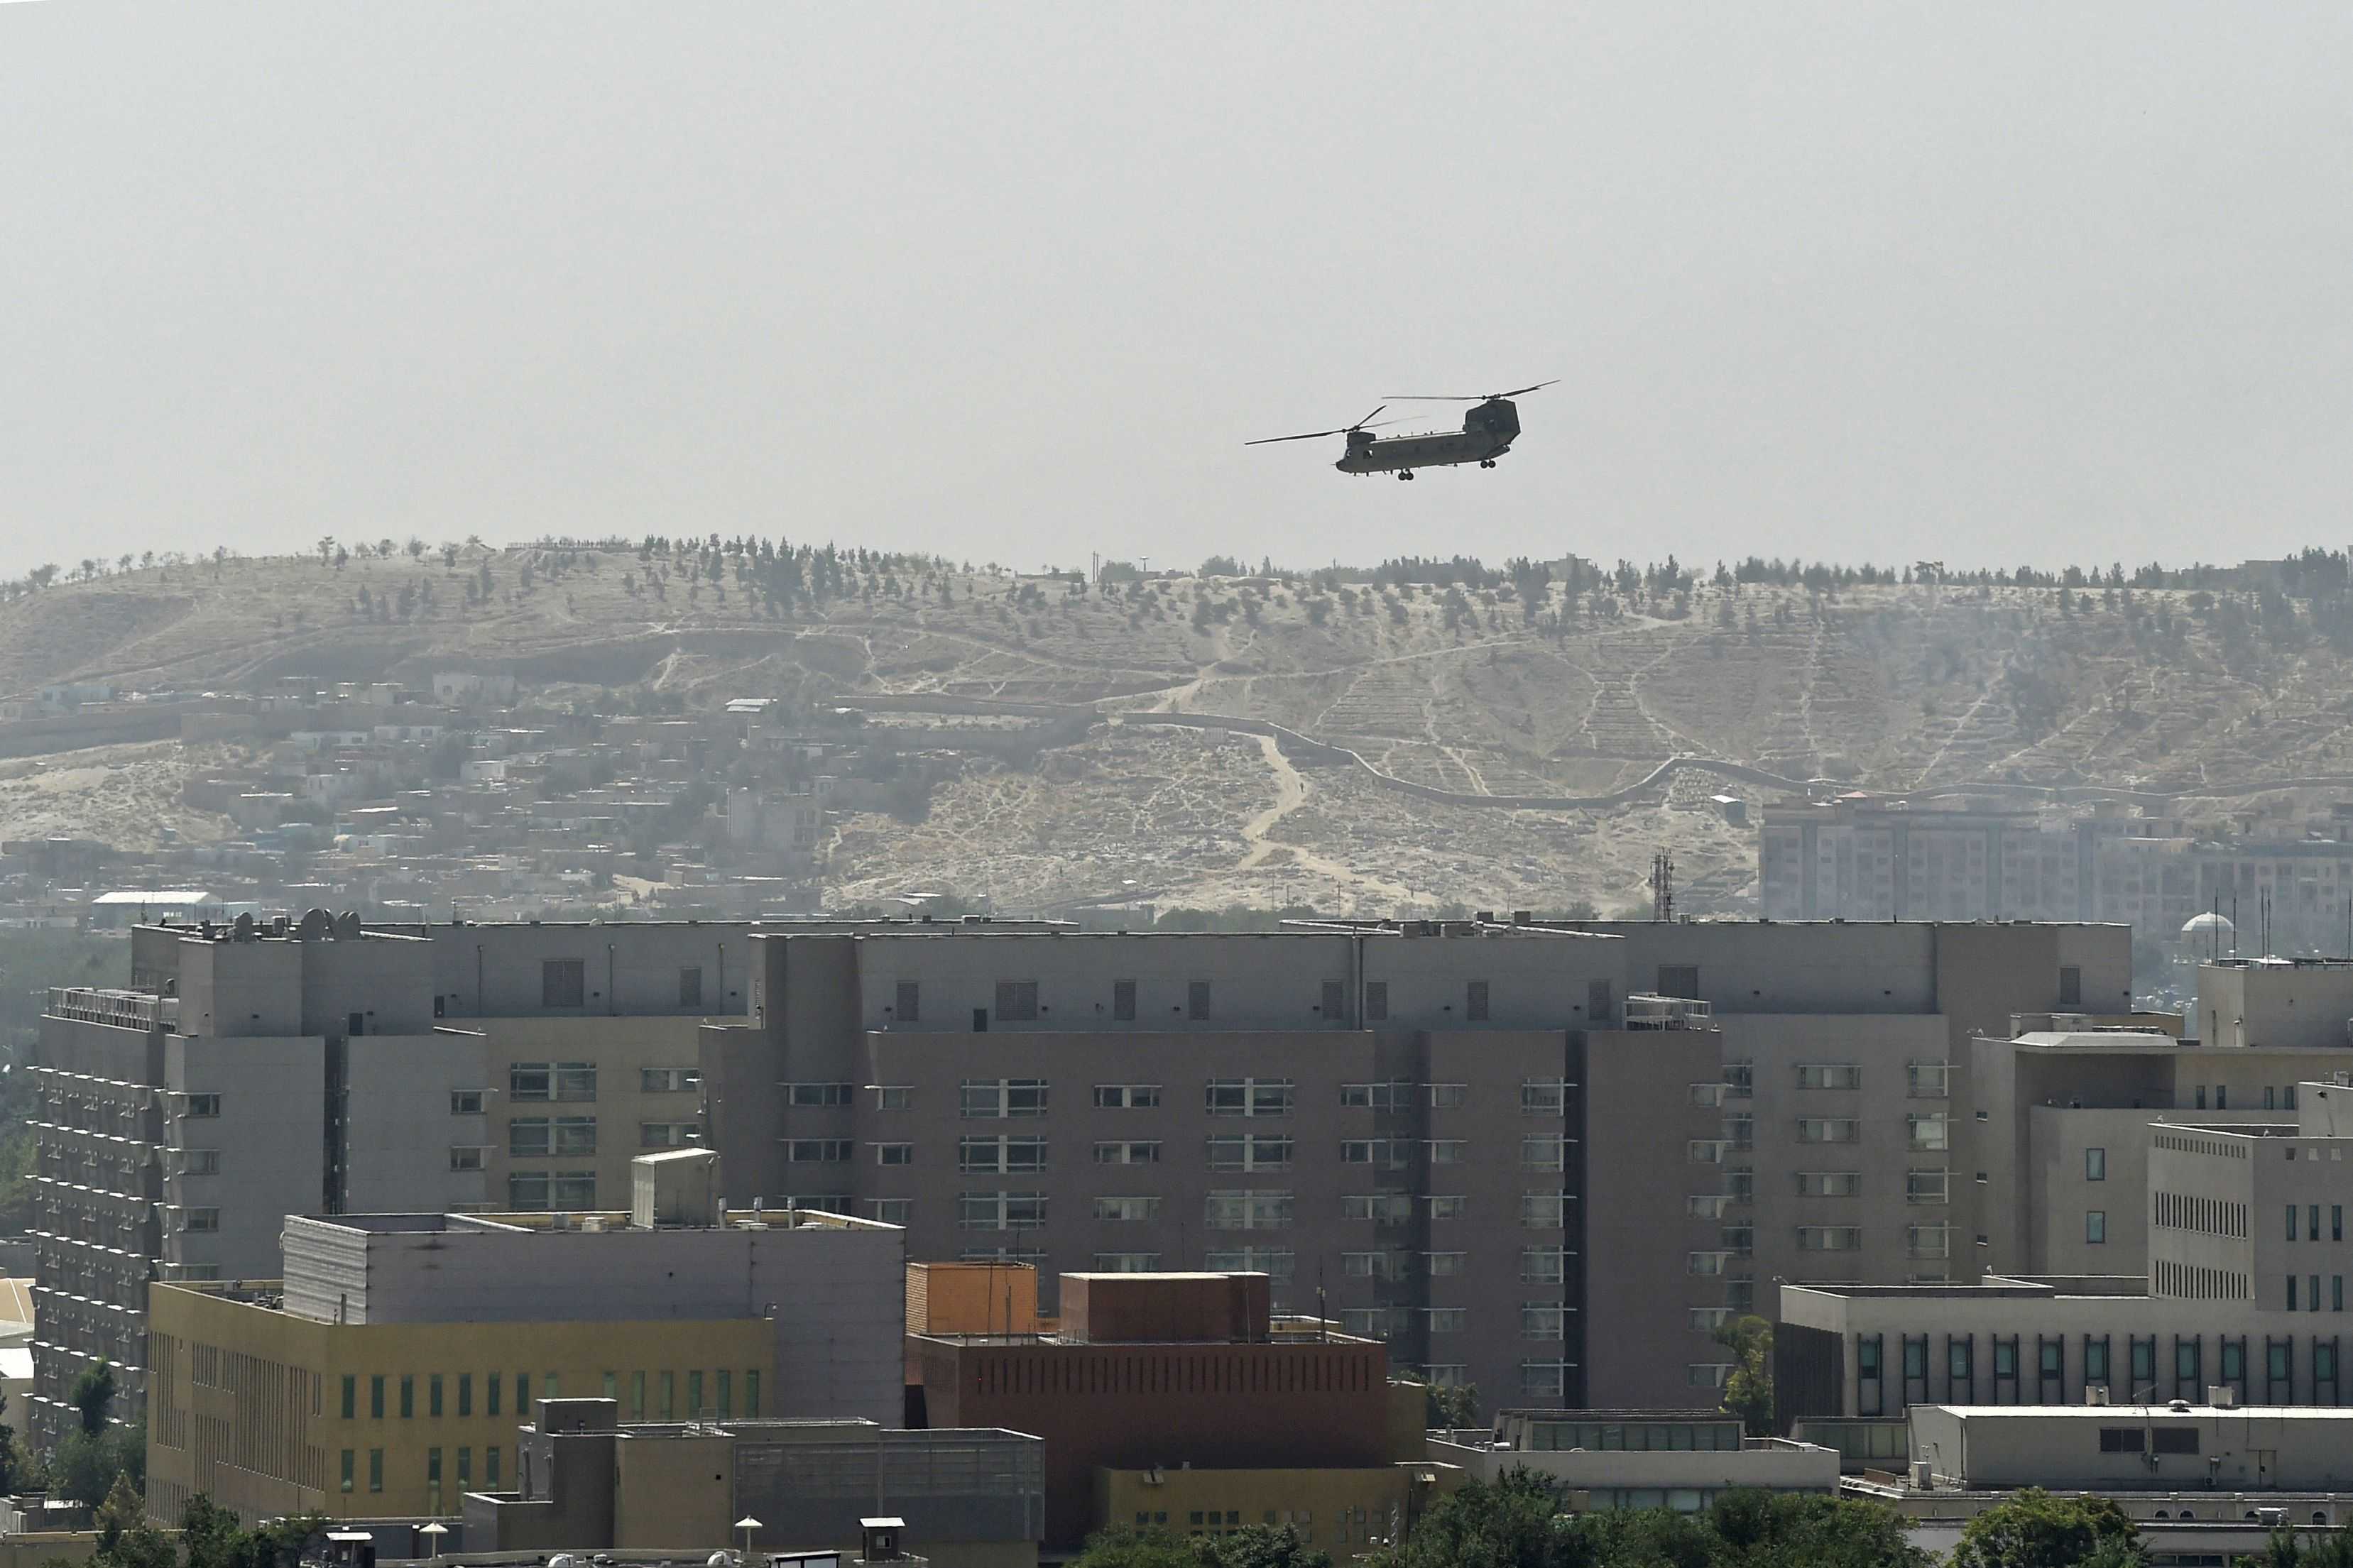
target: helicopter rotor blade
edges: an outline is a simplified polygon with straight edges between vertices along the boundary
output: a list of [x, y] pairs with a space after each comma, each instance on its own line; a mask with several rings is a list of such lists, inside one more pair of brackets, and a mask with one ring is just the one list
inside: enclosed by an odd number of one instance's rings
[[1518, 396], [1558, 383], [1559, 377], [1514, 391], [1493, 395], [1494, 396], [1506, 398]]
[[1279, 437], [1264, 438], [1245, 442], [1245, 446], [1317, 438], [1337, 434], [1346, 434], [1350, 426], [1335, 429]]
[[1396, 395], [1391, 401], [1458, 401], [1479, 402], [1518, 396], [1556, 384], [1559, 377], [1512, 391], [1478, 395]]
[[1367, 427], [1376, 417], [1386, 409], [1387, 405], [1384, 403], [1348, 428], [1353, 429]]

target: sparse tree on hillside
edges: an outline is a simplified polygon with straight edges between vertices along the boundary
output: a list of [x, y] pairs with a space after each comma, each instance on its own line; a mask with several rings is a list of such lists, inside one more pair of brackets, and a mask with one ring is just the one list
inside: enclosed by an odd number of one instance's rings
[[405, 549], [411, 560], [421, 560], [427, 547], [425, 542], [419, 537], [413, 535], [407, 540]]
[[444, 542], [440, 547], [440, 554], [445, 565], [445, 570], [453, 575], [460, 547], [454, 542]]
[[323, 567], [332, 565], [333, 557], [338, 548], [338, 542], [332, 535], [321, 537], [314, 546], [320, 556]]

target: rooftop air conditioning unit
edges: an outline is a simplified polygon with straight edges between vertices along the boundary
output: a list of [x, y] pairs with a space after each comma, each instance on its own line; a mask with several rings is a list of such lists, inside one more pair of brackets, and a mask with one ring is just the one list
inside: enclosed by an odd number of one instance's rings
[[1929, 1460], [1915, 1460], [1909, 1467], [1912, 1489], [1922, 1491], [1931, 1490], [1934, 1487], [1932, 1465]]

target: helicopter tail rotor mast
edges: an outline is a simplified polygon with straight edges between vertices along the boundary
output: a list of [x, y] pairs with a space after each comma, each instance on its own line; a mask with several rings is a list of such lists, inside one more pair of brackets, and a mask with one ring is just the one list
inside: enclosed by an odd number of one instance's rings
[[1372, 422], [1387, 406], [1386, 403], [1350, 426], [1281, 437], [1262, 438], [1243, 443], [1247, 445], [1271, 444], [1293, 440], [1320, 438], [1333, 435], [1349, 435], [1360, 430], [1377, 428], [1404, 422], [1400, 420], [1381, 421], [1377, 426]]

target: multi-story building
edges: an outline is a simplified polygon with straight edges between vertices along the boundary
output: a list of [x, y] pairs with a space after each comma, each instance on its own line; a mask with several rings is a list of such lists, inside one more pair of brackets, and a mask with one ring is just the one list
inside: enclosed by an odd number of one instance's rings
[[2053, 822], [2024, 810], [1951, 809], [1879, 805], [1858, 796], [1820, 803], [1782, 802], [1765, 807], [1759, 840], [1759, 909], [1767, 919], [1953, 919], [2094, 921], [2130, 925], [2146, 936], [2168, 942], [2198, 915], [2217, 911], [2247, 925], [2266, 917], [2273, 948], [2329, 952], [2347, 952], [2348, 910], [2353, 910], [2353, 813], [2339, 809], [2298, 837], [2200, 837], [2178, 817], [2137, 815], [2105, 805], [2084, 818]]
[[1828, 1494], [1838, 1490], [1841, 1457], [1833, 1449], [1778, 1437], [1745, 1437], [1739, 1419], [1716, 1409], [1674, 1410], [1506, 1410], [1498, 1413], [1493, 1429], [1430, 1434], [1429, 1456], [1458, 1466], [1470, 1479], [1492, 1484], [1513, 1470], [1526, 1469], [1558, 1484], [1569, 1503], [1579, 1510], [1663, 1508], [1684, 1513], [1701, 1512], [1731, 1489]]
[[1973, 1233], [1977, 1194], [1949, 1178], [1968, 1149], [1948, 1107], [1968, 1101], [1968, 1041], [2023, 1010], [2126, 1000], [2128, 938], [2117, 928], [1602, 922], [1574, 928], [1515, 920], [1320, 927], [1250, 935], [1088, 935], [968, 927], [758, 934], [750, 1023], [704, 1031], [712, 1130], [733, 1186], [906, 1223], [917, 1255], [1096, 1269], [1261, 1268], [1286, 1306], [1312, 1303], [1438, 1382], [1473, 1382], [1493, 1397], [1633, 1406], [1672, 1405], [1725, 1374], [1711, 1330], [1754, 1301], [1755, 1278], [1904, 1279], [1946, 1273], [1953, 1234]]
[[2151, 1128], [2146, 1183], [2137, 1199], [2147, 1215], [2148, 1261], [2144, 1277], [1987, 1277], [1981, 1285], [1922, 1289], [1785, 1285], [1776, 1352], [1781, 1418], [1896, 1418], [1914, 1404], [2042, 1405], [2206, 1398], [2209, 1389], [2226, 1389], [2240, 1404], [2340, 1405], [2347, 1276], [2353, 1268], [2343, 1217], [2353, 1193], [2345, 1153], [2353, 1144], [2353, 1091], [2337, 1083], [2300, 1085], [2294, 1121], [2266, 1124], [2168, 1123]]
[[136, 1421], [146, 1395], [145, 1316], [149, 1279], [229, 1279], [273, 1275], [280, 1222], [288, 1213], [390, 1207], [479, 1208], [485, 1198], [477, 1151], [486, 1140], [479, 1044], [433, 1025], [426, 984], [429, 946], [413, 939], [373, 936], [317, 912], [298, 924], [141, 929], [133, 933], [134, 990], [53, 990], [30, 1070], [35, 1089], [37, 1332], [31, 1431], [47, 1442], [73, 1414], [66, 1399], [75, 1376], [102, 1357], [119, 1367], [121, 1417]]
[[881, 1516], [907, 1521], [898, 1544], [940, 1568], [1034, 1568], [1043, 1528], [1042, 1444], [1035, 1436], [1003, 1430], [898, 1431], [860, 1420], [776, 1420], [740, 1416], [689, 1423], [622, 1421], [617, 1399], [543, 1399], [521, 1434], [513, 1487], [491, 1486], [464, 1495], [464, 1543], [469, 1552], [686, 1557], [729, 1544], [775, 1552], [855, 1551], [867, 1521]]
[[[1422, 1457], [1423, 1390], [1413, 1384], [1390, 1384], [1380, 1342], [1336, 1331], [1324, 1320], [1286, 1321], [1272, 1315], [1264, 1275], [1195, 1275], [1069, 1274], [1060, 1280], [1061, 1317], [1054, 1334], [910, 1335], [909, 1357], [919, 1368], [929, 1426], [999, 1427], [1035, 1434], [1044, 1441], [1047, 1546], [1073, 1548], [1105, 1521], [1093, 1514], [1098, 1469], [1369, 1468]], [[1187, 1521], [1150, 1521], [1181, 1530]]]
[[541, 1399], [601, 1394], [638, 1421], [844, 1416], [898, 1426], [902, 1415], [903, 1239], [897, 1228], [840, 1215], [713, 1210], [707, 1151], [646, 1159], [633, 1211], [574, 1217], [397, 1214], [285, 1218], [283, 1279], [153, 1287], [148, 1500], [157, 1520], [174, 1520], [189, 1496], [202, 1491], [249, 1516], [321, 1511], [337, 1517], [454, 1513], [465, 1490], [505, 1484], [517, 1426]]

